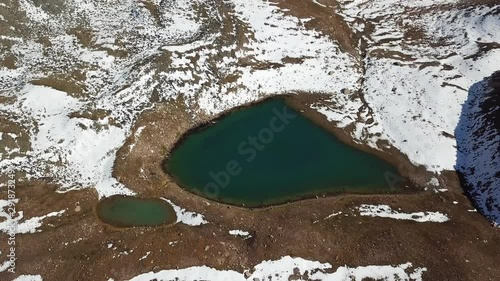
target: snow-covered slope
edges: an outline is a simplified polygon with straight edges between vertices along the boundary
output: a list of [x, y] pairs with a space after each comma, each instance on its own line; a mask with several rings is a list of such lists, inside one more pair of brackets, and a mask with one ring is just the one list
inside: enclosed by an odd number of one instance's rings
[[[309, 20], [289, 16], [268, 1], [237, 1], [225, 3], [207, 0], [187, 1], [156, 1], [147, 5], [136, 0], [114, 1], [69, 1], [57, 6], [62, 11], [56, 11], [49, 3], [35, 4], [29, 0], [8, 3], [8, 8], [21, 15], [15, 19], [5, 18], [9, 27], [0, 39], [10, 47], [0, 55], [3, 60], [14, 60], [14, 65], [3, 66], [0, 72], [0, 94], [9, 101], [0, 105], [2, 116], [20, 125], [27, 138], [23, 140], [30, 148], [24, 153], [3, 153], [0, 170], [12, 168], [26, 172], [28, 177], [51, 178], [61, 185], [61, 190], [95, 186], [100, 196], [131, 192], [111, 177], [111, 171], [116, 152], [124, 142], [139, 114], [159, 101], [168, 101], [183, 96], [187, 107], [195, 116], [199, 112], [213, 114], [257, 99], [266, 95], [298, 91], [336, 93], [345, 88], [354, 88], [360, 76], [353, 56], [341, 52], [335, 42], [316, 31], [306, 29], [303, 24]], [[47, 100], [39, 105], [35, 100]], [[31, 84], [51, 86], [56, 89]], [[287, 59], [295, 62], [284, 63]]]
[[0, 128], [0, 170], [14, 169], [25, 173], [28, 178], [46, 178], [58, 183], [63, 191], [76, 188], [95, 187], [101, 197], [119, 193], [133, 193], [113, 178], [111, 172], [116, 152], [123, 144], [140, 113], [158, 103], [174, 100], [181, 96], [192, 115], [214, 114], [268, 95], [295, 92], [321, 93], [328, 96], [332, 103], [311, 105], [338, 126], [349, 129], [353, 139], [379, 149], [385, 149], [387, 143], [407, 155], [412, 162], [436, 173], [453, 169], [457, 160], [454, 132], [464, 103], [473, 84], [491, 74], [500, 64], [500, 5], [483, 5], [451, 0], [430, 1], [374, 0], [339, 1], [339, 6], [331, 7], [325, 4], [317, 7], [342, 15], [359, 42], [350, 53], [343, 53], [333, 37], [307, 26], [311, 19], [295, 17], [272, 1], [255, 0], [245, 1], [184, 0], [176, 1], [116, 1], [78, 0], [34, 3], [28, 0], [9, 0], [0, 6], [2, 27], [0, 61], [0, 116], [6, 125]]
[[467, 98], [468, 90], [472, 85], [500, 68], [500, 50], [494, 43], [500, 42], [500, 6], [464, 6], [453, 0], [421, 1], [376, 0], [357, 0], [353, 1], [340, 1], [345, 18], [366, 42], [367, 47], [364, 51], [365, 82], [363, 86], [363, 92], [366, 101], [373, 111], [374, 124], [365, 127], [366, 133], [379, 133], [381, 138], [387, 140], [410, 158], [415, 165], [423, 165], [431, 171], [453, 170], [456, 160], [456, 143], [453, 134], [458, 122], [461, 110], [461, 105]]
[[462, 173], [465, 188], [481, 212], [498, 226], [500, 226], [500, 71], [495, 73], [490, 77], [478, 82], [471, 87], [469, 91], [469, 96], [465, 104], [464, 103], [460, 121], [455, 133], [458, 145], [457, 170]]

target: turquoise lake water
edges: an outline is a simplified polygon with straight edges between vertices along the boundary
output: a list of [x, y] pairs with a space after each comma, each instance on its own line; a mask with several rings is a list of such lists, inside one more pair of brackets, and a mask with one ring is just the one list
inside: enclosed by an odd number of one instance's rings
[[163, 163], [164, 170], [173, 177], [181, 187], [191, 192], [210, 199], [229, 204], [250, 207], [262, 207], [319, 195], [350, 192], [355, 193], [381, 193], [394, 192], [397, 188], [387, 180], [398, 175], [397, 169], [374, 155], [358, 150], [340, 141], [331, 134], [287, 105], [282, 99], [274, 98], [230, 113], [209, 124], [191, 131], [178, 143], [169, 156]]
[[122, 196], [114, 196], [100, 201], [96, 209], [99, 219], [108, 224], [118, 227], [154, 226], [173, 223], [177, 219], [174, 209], [169, 203], [159, 199], [143, 199], [134, 197]]

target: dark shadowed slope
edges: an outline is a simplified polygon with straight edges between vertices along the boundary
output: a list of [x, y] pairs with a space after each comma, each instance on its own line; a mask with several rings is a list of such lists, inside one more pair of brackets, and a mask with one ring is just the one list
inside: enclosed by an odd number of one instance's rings
[[500, 226], [500, 70], [491, 76], [475, 84], [470, 88], [467, 101], [463, 104], [461, 116], [455, 132], [458, 148], [456, 170], [460, 172], [462, 185], [478, 209], [497, 226]]

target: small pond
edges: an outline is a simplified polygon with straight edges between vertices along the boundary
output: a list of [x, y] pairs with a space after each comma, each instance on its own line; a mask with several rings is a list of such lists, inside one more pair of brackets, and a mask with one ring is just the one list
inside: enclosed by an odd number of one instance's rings
[[355, 193], [381, 193], [394, 192], [396, 188], [387, 181], [398, 174], [397, 169], [374, 155], [364, 152], [344, 143], [315, 123], [290, 107], [280, 98], [272, 98], [257, 104], [237, 109], [207, 124], [194, 129], [183, 136], [163, 163], [163, 168], [182, 188], [204, 197], [227, 204], [250, 207], [259, 207], [283, 203], [304, 198], [327, 194], [348, 192]]
[[117, 227], [156, 226], [171, 224], [176, 221], [176, 214], [172, 206], [167, 202], [161, 199], [151, 198], [146, 199], [127, 196], [113, 196], [104, 199], [99, 202], [96, 207], [96, 213], [99, 219], [105, 223]]

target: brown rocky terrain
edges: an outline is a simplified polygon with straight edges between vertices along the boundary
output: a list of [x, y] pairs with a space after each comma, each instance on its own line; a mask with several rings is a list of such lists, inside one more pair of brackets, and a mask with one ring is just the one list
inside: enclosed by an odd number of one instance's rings
[[[500, 275], [500, 231], [491, 225], [499, 216], [498, 169], [499, 122], [498, 73], [482, 81], [498, 67], [499, 31], [495, 29], [500, 11], [498, 0], [440, 2], [299, 0], [255, 1], [86, 1], [53, 1], [9, 0], [0, 2], [0, 204], [9, 199], [9, 171], [15, 170], [16, 214], [22, 213], [21, 224], [64, 209], [62, 214], [41, 218], [41, 224], [16, 235], [16, 274], [6, 271], [9, 233], [0, 228], [0, 280], [12, 280], [19, 275], [38, 275], [45, 280], [127, 280], [145, 272], [205, 265], [220, 270], [246, 271], [265, 260], [276, 260], [287, 255], [331, 264], [334, 270], [340, 266], [397, 265], [411, 262], [413, 268], [424, 267], [423, 280], [497, 280]], [[190, 129], [238, 106], [247, 105], [273, 95], [286, 95], [289, 104], [344, 142], [392, 163], [409, 182], [404, 192], [397, 194], [348, 194], [308, 199], [263, 209], [245, 209], [213, 202], [185, 191], [162, 171], [161, 164], [178, 139]], [[183, 223], [153, 228], [116, 229], [100, 222], [92, 211], [101, 198], [117, 193], [129, 192], [145, 198], [167, 198], [184, 209], [201, 214], [208, 223], [194, 227]], [[386, 205], [405, 213], [439, 211], [450, 219], [441, 223], [361, 216], [359, 208], [363, 204]], [[233, 229], [249, 231], [252, 237], [247, 239], [228, 234]], [[7, 205], [3, 205], [0, 227], [9, 221]], [[307, 281], [306, 272], [298, 272], [287, 281], [300, 276]], [[451, 159], [458, 146], [457, 162]]]

